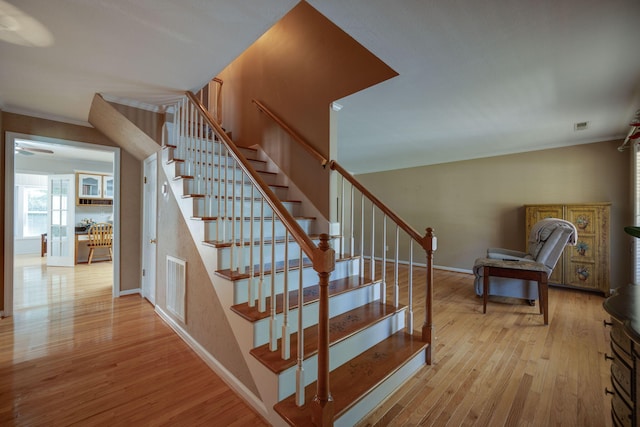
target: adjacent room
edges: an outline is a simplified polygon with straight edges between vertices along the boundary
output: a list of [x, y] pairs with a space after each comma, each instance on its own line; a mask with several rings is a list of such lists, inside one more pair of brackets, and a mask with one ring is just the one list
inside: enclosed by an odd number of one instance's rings
[[[113, 283], [112, 247], [114, 208], [114, 156], [112, 152], [76, 147], [63, 142], [43, 142], [36, 139], [15, 138], [14, 143], [14, 253], [14, 311], [46, 304], [56, 301], [73, 299], [76, 291], [81, 285], [75, 276], [79, 271], [92, 272], [91, 280], [107, 287], [110, 294]], [[96, 231], [100, 223], [107, 232], [107, 239], [98, 246], [91, 249], [90, 233]]]

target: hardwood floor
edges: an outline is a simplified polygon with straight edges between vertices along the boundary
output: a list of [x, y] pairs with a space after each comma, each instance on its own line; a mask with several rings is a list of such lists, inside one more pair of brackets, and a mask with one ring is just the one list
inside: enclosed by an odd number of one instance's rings
[[154, 312], [150, 304], [137, 295], [111, 298], [111, 262], [97, 263], [69, 268], [41, 266], [39, 257], [28, 259], [17, 257], [15, 292], [15, 316], [0, 320], [0, 426], [124, 425], [185, 425], [264, 426], [269, 425], [225, 385]]
[[[550, 325], [544, 326], [538, 307], [532, 307], [519, 300], [491, 297], [486, 314], [482, 315], [482, 299], [474, 294], [473, 275], [435, 270], [434, 322], [436, 330], [435, 365], [426, 366], [376, 410], [361, 422], [360, 426], [561, 426], [611, 426], [610, 399], [604, 393], [605, 386], [611, 387], [609, 379], [610, 363], [604, 360], [604, 353], [609, 351], [609, 329], [603, 327], [603, 319], [608, 318], [602, 307], [603, 297], [594, 294], [552, 287], [549, 291]], [[414, 322], [416, 331], [424, 322], [424, 292], [418, 292]], [[424, 283], [424, 269], [415, 268], [414, 281]]]
[[[111, 268], [110, 262], [59, 270], [36, 267], [19, 275], [25, 279], [24, 289], [14, 292], [22, 299], [14, 317], [0, 320], [0, 425], [174, 425], [257, 426], [268, 425], [222, 382], [154, 313], [151, 305], [137, 295], [111, 299], [111, 282], [101, 279], [100, 268]], [[552, 287], [549, 292], [550, 324], [544, 327], [538, 308], [513, 300], [492, 298], [483, 316], [481, 298], [474, 296], [472, 275], [437, 270], [435, 277], [434, 321], [436, 330], [435, 365], [425, 367], [360, 424], [364, 426], [467, 426], [610, 426], [610, 401], [603, 391], [609, 384], [609, 363], [603, 360], [609, 345], [608, 329], [603, 328], [602, 296]], [[414, 324], [419, 330], [424, 318], [424, 293], [415, 291]], [[424, 269], [415, 268], [414, 281], [424, 283]], [[401, 289], [401, 299], [406, 297], [406, 289]]]

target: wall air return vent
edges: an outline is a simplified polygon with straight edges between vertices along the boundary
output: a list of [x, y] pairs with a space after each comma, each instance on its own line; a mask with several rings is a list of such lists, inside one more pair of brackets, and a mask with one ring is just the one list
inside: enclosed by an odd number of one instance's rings
[[186, 261], [171, 256], [167, 256], [166, 260], [167, 290], [166, 288], [167, 309], [181, 321], [185, 324], [185, 305], [186, 283]]

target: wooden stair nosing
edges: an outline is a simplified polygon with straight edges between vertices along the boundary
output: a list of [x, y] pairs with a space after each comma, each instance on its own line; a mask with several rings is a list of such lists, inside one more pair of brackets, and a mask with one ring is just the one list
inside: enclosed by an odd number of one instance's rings
[[[248, 222], [252, 220], [251, 217], [213, 217], [200, 217], [194, 216], [189, 218], [195, 221], [205, 221], [203, 222], [212, 221], [216, 221], [219, 219], [230, 221], [242, 221]], [[316, 219], [315, 217], [294, 216], [295, 221], [312, 221]], [[203, 198], [205, 195], [189, 195], [187, 196], [183, 196], [183, 198]], [[266, 217], [262, 219], [265, 222], [272, 222], [272, 217]], [[256, 216], [253, 219], [254, 222], [260, 219], [260, 217]], [[279, 218], [276, 218], [276, 222], [281, 221]]]
[[[180, 174], [173, 177], [173, 180], [191, 180], [195, 178], [193, 175], [186, 175]], [[258, 170], [254, 169], [258, 174], [260, 174], [272, 176], [276, 176], [279, 174], [276, 172], [266, 171], [262, 170]], [[224, 182], [224, 179], [219, 181]], [[213, 178], [216, 179], [217, 181], [217, 178]]]
[[[336, 316], [329, 320], [329, 337], [330, 347], [364, 330], [374, 324], [380, 322], [405, 309], [405, 306], [401, 305], [397, 308], [390, 304], [383, 303], [379, 300], [361, 306]], [[298, 333], [294, 332], [290, 337], [291, 354], [289, 359], [282, 359], [281, 350], [271, 351], [269, 342], [250, 350], [251, 354], [274, 373], [278, 374], [297, 364], [298, 350]], [[304, 351], [303, 360], [317, 354], [318, 329], [316, 324], [304, 329]], [[281, 337], [278, 341], [278, 349], [281, 349]]]
[[[237, 240], [233, 242], [203, 241], [203, 244], [210, 246], [218, 248], [225, 248], [230, 247], [235, 244], [237, 246], [258, 246], [261, 242], [259, 238], [253, 241], [247, 240]], [[285, 242], [284, 236], [279, 236], [275, 238], [275, 244], [281, 244]], [[308, 234], [308, 235], [312, 241], [317, 241], [321, 237], [317, 234]], [[273, 239], [269, 238], [265, 238], [261, 243], [268, 244], [273, 244]], [[291, 243], [295, 242], [295, 240], [290, 234], [289, 236], [288, 242]], [[199, 219], [194, 217], [193, 217], [190, 219]]]
[[[372, 286], [380, 283], [380, 280], [368, 280], [355, 275], [330, 281], [329, 284], [329, 298], [357, 289]], [[260, 312], [257, 306], [251, 307], [246, 303], [242, 303], [231, 306], [231, 310], [250, 322], [255, 322], [269, 317], [271, 309], [271, 296], [266, 296], [266, 308], [265, 312]], [[314, 302], [318, 300], [319, 290], [319, 284], [303, 287], [303, 304], [306, 305]], [[298, 308], [298, 289], [288, 291], [289, 309], [292, 310]], [[283, 294], [281, 293], [276, 295], [276, 314], [283, 313]]]
[[[255, 154], [259, 153], [257, 148], [249, 147], [235, 146], [241, 150], [244, 150], [252, 152]], [[161, 147], [164, 149], [173, 149], [178, 148], [178, 146], [174, 144], [166, 143]], [[215, 142], [210, 140], [207, 142], [211, 142], [215, 144]], [[184, 134], [179, 136], [184, 137]], [[189, 146], [185, 148], [189, 149]], [[217, 139], [218, 143], [221, 143], [218, 141]], [[226, 149], [226, 145], [225, 143], [225, 147]], [[229, 131], [228, 134], [230, 133]]]
[[[208, 178], [204, 178], [208, 181], [212, 181], [220, 185], [225, 185], [229, 184], [233, 186], [240, 185], [250, 185], [253, 183], [250, 181], [244, 181], [240, 179], [233, 179], [233, 177], [229, 180], [214, 178], [210, 177]], [[183, 181], [196, 180], [192, 175], [176, 175], [173, 179], [173, 181]], [[289, 185], [279, 184], [266, 184], [270, 187], [281, 188], [289, 188]]]
[[[399, 331], [359, 355], [355, 358], [332, 371], [329, 380], [334, 409], [334, 420], [337, 419], [402, 367], [409, 360], [428, 347], [427, 343], [421, 341], [419, 337]], [[313, 425], [311, 421], [312, 402], [316, 393], [317, 386], [315, 382], [305, 387], [305, 404], [299, 408], [296, 404], [294, 395], [290, 396], [275, 405], [274, 408], [290, 426], [306, 426]]]
[[[242, 200], [243, 202], [249, 202], [253, 201], [255, 203], [259, 202], [263, 199], [260, 197], [256, 197], [252, 198], [246, 195]], [[300, 205], [302, 202], [298, 200], [285, 199], [280, 201], [284, 204], [287, 203]], [[230, 195], [226, 197], [227, 200], [236, 201], [241, 201], [241, 198], [240, 196]], [[224, 202], [225, 196], [211, 196], [215, 199], [221, 199], [221, 203]], [[204, 217], [192, 216], [191, 219], [197, 220], [201, 220], [204, 218], [212, 218], [210, 217]]]
[[[233, 168], [233, 164], [226, 163], [224, 165], [220, 165], [217, 163], [210, 161], [207, 160], [203, 161], [196, 161], [193, 163], [198, 164], [204, 164], [207, 166], [220, 166], [229, 168]], [[267, 161], [256, 159], [246, 159], [249, 163], [253, 162], [263, 166], [255, 166], [258, 167], [263, 167], [267, 165]], [[226, 157], [232, 159], [235, 163], [237, 160], [232, 156], [221, 156], [222, 157]], [[181, 158], [173, 157], [174, 160], [179, 160], [183, 162], [187, 160]], [[207, 154], [212, 154], [215, 156], [220, 156], [219, 154], [214, 154], [210, 152]]]

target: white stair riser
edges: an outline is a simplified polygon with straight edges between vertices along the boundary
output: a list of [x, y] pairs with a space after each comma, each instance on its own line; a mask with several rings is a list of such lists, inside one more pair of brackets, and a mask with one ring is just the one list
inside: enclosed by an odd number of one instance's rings
[[[380, 286], [373, 285], [355, 289], [350, 292], [333, 295], [330, 299], [330, 311], [329, 316], [333, 317], [369, 303], [379, 300], [380, 296]], [[269, 328], [271, 320], [266, 318], [258, 321], [254, 322], [254, 346], [259, 346], [269, 341]], [[308, 327], [317, 324], [319, 303], [315, 301], [304, 306], [303, 318], [304, 322], [303, 327]], [[289, 330], [293, 332], [297, 331], [297, 323], [298, 309], [291, 309], [289, 315]], [[283, 321], [283, 313], [276, 315], [278, 336], [280, 338]]]
[[[358, 259], [338, 261], [335, 269], [331, 274], [329, 280], [335, 280], [348, 277], [354, 275], [358, 268]], [[240, 304], [248, 301], [249, 289], [249, 278], [233, 281], [234, 293], [234, 299], [233, 304]], [[319, 279], [318, 274], [311, 266], [303, 267], [303, 287], [316, 285]], [[274, 281], [276, 288], [276, 294], [282, 293], [284, 288], [284, 272], [276, 272]], [[299, 281], [299, 269], [294, 269], [289, 272], [289, 289], [292, 290], [296, 288]], [[271, 291], [271, 284], [272, 276], [265, 273], [263, 281], [263, 292], [268, 296]], [[253, 295], [257, 298], [259, 294], [260, 277], [254, 276], [252, 281]], [[255, 270], [256, 275], [259, 274], [259, 270]]]
[[[265, 239], [264, 245], [262, 247], [262, 257], [260, 247], [259, 240], [254, 241], [253, 245], [246, 244], [238, 246], [230, 246], [220, 247], [218, 251], [218, 265], [225, 269], [231, 267], [230, 262], [233, 255], [234, 262], [234, 266], [244, 272], [244, 267], [249, 268], [253, 263], [254, 267], [262, 260], [263, 265], [271, 264], [273, 256], [276, 262], [284, 262], [285, 252], [285, 247], [288, 251], [288, 260], [297, 265], [300, 258], [300, 248], [299, 244], [292, 240], [285, 244], [284, 239], [276, 240], [275, 246], [269, 241]], [[302, 254], [303, 259], [307, 259], [306, 255]]]
[[[220, 198], [220, 206], [218, 206], [218, 198], [192, 198], [193, 208], [193, 216], [200, 217], [217, 217], [219, 208], [222, 212], [224, 209], [224, 199]], [[254, 199], [253, 202], [249, 199], [250, 195], [246, 195], [243, 203], [239, 198], [231, 199], [227, 199], [227, 209], [229, 212], [232, 210], [231, 203], [235, 204], [235, 211], [239, 217], [241, 213], [246, 217], [250, 216], [252, 209], [254, 218], [259, 218], [261, 213], [261, 203], [260, 199]], [[296, 217], [300, 209], [300, 203], [296, 202], [282, 202], [287, 211]], [[271, 207], [265, 201], [263, 209], [263, 214], [265, 218], [271, 218], [273, 211]], [[205, 206], [208, 202], [211, 206]]]
[[[402, 310], [351, 336], [331, 346], [329, 356], [330, 366], [330, 370], [334, 369], [354, 358], [366, 350], [397, 332], [405, 327], [405, 310]], [[278, 398], [281, 400], [295, 393], [296, 375], [297, 366], [293, 366], [279, 374], [278, 379]], [[317, 354], [303, 361], [305, 386], [317, 380]]]
[[[210, 138], [194, 138], [180, 137], [176, 140], [174, 137], [170, 137], [168, 143], [170, 145], [177, 146], [179, 142], [187, 145], [184, 147], [192, 147], [195, 143], [195, 146], [208, 147], [210, 152], [212, 147], [214, 148], [216, 153], [219, 153], [223, 145], [220, 141], [211, 140]], [[237, 147], [240, 152], [248, 159], [254, 159], [258, 151], [243, 147]], [[222, 153], [226, 153], [228, 150], [224, 149]]]
[[[253, 262], [254, 268], [260, 262], [260, 249], [259, 245], [252, 246], [244, 245], [244, 246], [232, 248], [219, 248], [218, 253], [218, 262], [219, 268], [226, 269], [231, 267], [230, 263], [233, 252], [234, 266], [242, 271], [246, 271], [245, 268], [249, 268]], [[285, 246], [288, 246], [288, 258], [290, 263], [298, 264], [299, 256], [299, 246], [296, 242], [291, 242], [287, 245], [283, 242], [276, 243], [274, 248], [270, 243], [264, 245], [262, 256], [263, 263], [270, 266], [272, 262], [272, 256], [275, 256], [276, 263], [284, 261], [284, 256]]]
[[[198, 170], [197, 165], [193, 165], [188, 162], [176, 162], [174, 168], [175, 172], [175, 176], [212, 177], [216, 180], [226, 180], [230, 181], [235, 180], [240, 181], [244, 176], [246, 181], [250, 180], [243, 172], [241, 168], [237, 167], [235, 169], [230, 165], [226, 167], [222, 166], [221, 168], [216, 165], [213, 166], [213, 171]], [[277, 184], [277, 175], [261, 170], [262, 164], [255, 164], [254, 168], [260, 177], [268, 184]]]
[[[217, 166], [221, 166], [223, 171], [225, 167], [231, 169], [236, 162], [235, 161], [231, 154], [224, 153], [221, 155], [212, 153], [210, 149], [207, 151], [202, 151], [199, 149], [192, 150], [190, 149], [185, 152], [174, 149], [172, 153], [173, 157], [183, 160], [185, 162], [179, 162], [184, 164], [193, 163], [186, 168], [188, 169], [181, 172], [186, 172], [203, 164]], [[265, 166], [265, 162], [252, 158], [246, 158], [249, 164], [256, 170], [264, 170]], [[236, 168], [241, 169], [238, 164]]]
[[[244, 186], [243, 186], [238, 182], [221, 183], [219, 187], [217, 181], [208, 181], [209, 186], [205, 180], [191, 180], [187, 179], [182, 181], [182, 195], [197, 194], [205, 195], [208, 190], [214, 197], [218, 194], [223, 197], [251, 197], [251, 192], [252, 184], [246, 180]], [[270, 186], [270, 188], [279, 200], [286, 200], [288, 191], [286, 187], [274, 186]], [[259, 197], [257, 190], [254, 190], [254, 196]]]
[[[253, 231], [253, 235], [251, 235], [251, 226], [250, 221], [246, 220], [242, 221], [242, 234], [239, 220], [232, 221], [218, 220], [213, 220], [205, 222], [205, 233], [204, 240], [229, 242], [234, 238], [238, 240], [252, 241], [259, 240], [260, 236], [260, 224], [259, 220], [254, 220]], [[307, 219], [299, 219], [297, 221], [305, 233], [310, 234], [312, 226], [313, 220]], [[272, 221], [265, 221], [263, 235], [264, 239], [269, 240], [273, 237]], [[275, 226], [275, 237], [277, 238], [285, 236], [285, 228], [281, 222], [276, 219]], [[235, 227], [235, 233], [232, 234], [232, 227]]]

